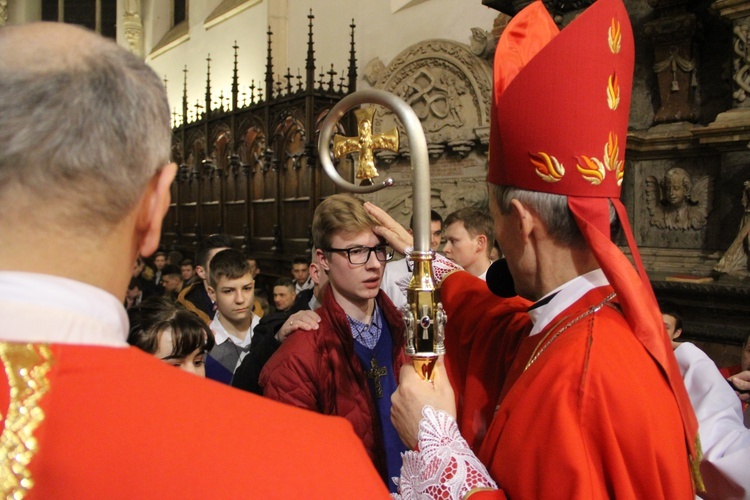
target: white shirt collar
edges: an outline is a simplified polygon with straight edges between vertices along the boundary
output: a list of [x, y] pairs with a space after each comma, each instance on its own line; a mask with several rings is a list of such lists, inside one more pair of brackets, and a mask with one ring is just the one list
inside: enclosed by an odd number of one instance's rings
[[488, 269], [484, 271], [484, 272], [477, 276], [478, 278], [484, 280], [482, 281], [486, 281], [486, 277], [489, 267]]
[[126, 347], [129, 324], [122, 300], [99, 288], [67, 278], [35, 273], [8, 271], [1, 271], [0, 276], [0, 315], [2, 322], [0, 329], [0, 340], [15, 342], [50, 343]]
[[314, 285], [310, 276], [308, 276], [307, 280], [301, 285], [297, 282], [295, 280], [295, 287], [296, 293], [300, 293], [300, 292], [313, 287]]
[[250, 345], [254, 329], [258, 324], [260, 319], [257, 315], [253, 314], [252, 321], [244, 340], [242, 340], [228, 332], [224, 326], [220, 321], [220, 313], [217, 311], [210, 325], [210, 329], [214, 332], [216, 346], [230, 340], [239, 347], [246, 347]]
[[554, 294], [556, 295], [546, 304], [531, 310], [528, 313], [534, 325], [529, 335], [530, 336], [536, 335], [545, 329], [551, 321], [592, 289], [608, 285], [609, 283], [601, 269], [600, 268], [575, 278], [551, 291], [539, 300]]

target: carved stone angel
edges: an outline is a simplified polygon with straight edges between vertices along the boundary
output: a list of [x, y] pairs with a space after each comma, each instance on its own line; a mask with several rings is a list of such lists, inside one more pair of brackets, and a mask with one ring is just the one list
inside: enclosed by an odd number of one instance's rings
[[668, 170], [661, 181], [652, 175], [646, 178], [646, 201], [650, 216], [650, 224], [660, 229], [679, 230], [698, 230], [705, 226], [710, 209], [713, 194], [711, 183], [707, 175], [693, 182], [688, 174], [684, 169], [676, 167]]

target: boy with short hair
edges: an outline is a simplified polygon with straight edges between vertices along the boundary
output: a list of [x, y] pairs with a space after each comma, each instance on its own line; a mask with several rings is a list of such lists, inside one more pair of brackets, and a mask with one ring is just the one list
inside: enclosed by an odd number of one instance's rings
[[183, 287], [183, 281], [180, 269], [175, 265], [168, 264], [162, 268], [162, 277], [161, 284], [164, 289], [164, 296], [172, 301], [176, 301], [179, 293]]
[[299, 293], [307, 289], [311, 289], [314, 285], [310, 276], [309, 269], [310, 262], [308, 258], [302, 256], [293, 258], [292, 268], [291, 272], [295, 282], [295, 293]]
[[473, 275], [485, 280], [487, 271], [491, 263], [490, 255], [495, 241], [493, 220], [487, 211], [473, 207], [464, 207], [448, 215], [444, 223], [444, 230], [446, 242], [443, 248], [444, 255], [464, 268], [468, 272]]
[[289, 310], [294, 303], [297, 295], [297, 292], [295, 286], [295, 282], [290, 278], [282, 277], [277, 280], [273, 289], [273, 301], [277, 312], [284, 312]]
[[243, 357], [249, 350], [253, 330], [260, 320], [253, 312], [254, 298], [254, 280], [250, 266], [240, 251], [232, 249], [226, 249], [217, 253], [210, 262], [208, 293], [218, 308], [210, 327], [216, 337], [216, 346], [208, 353], [232, 374]]
[[210, 262], [215, 255], [222, 250], [231, 248], [232, 240], [227, 234], [214, 234], [202, 239], [197, 248], [194, 271], [197, 278], [182, 290], [178, 297], [178, 302], [199, 316], [209, 327], [213, 319], [215, 311], [213, 300], [208, 294]]
[[343, 416], [351, 422], [383, 479], [393, 492], [397, 489], [390, 478], [400, 475], [401, 453], [406, 450], [392, 425], [390, 416], [391, 396], [397, 386], [397, 374], [407, 361], [404, 351], [404, 323], [400, 313], [380, 287], [385, 263], [393, 257], [393, 251], [372, 230], [378, 223], [365, 211], [362, 201], [346, 194], [337, 194], [325, 199], [315, 210], [312, 229], [314, 244], [321, 269], [328, 275], [329, 283], [324, 293], [322, 306], [316, 310], [321, 319], [318, 329], [289, 335], [262, 370], [259, 380], [265, 396], [296, 406], [327, 414]]

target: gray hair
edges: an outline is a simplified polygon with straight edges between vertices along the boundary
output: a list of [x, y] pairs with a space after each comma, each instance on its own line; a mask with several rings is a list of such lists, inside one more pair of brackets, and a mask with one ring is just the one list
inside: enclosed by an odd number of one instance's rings
[[90, 228], [114, 225], [123, 219], [134, 207], [150, 178], [169, 162], [171, 137], [170, 113], [163, 82], [143, 61], [114, 43], [83, 29], [60, 23], [39, 23], [0, 28], [0, 173], [0, 212], [8, 202], [10, 193], [23, 193], [23, 200], [38, 204], [44, 212], [70, 218]]
[[[514, 198], [535, 212], [539, 218], [546, 226], [550, 237], [562, 245], [569, 247], [581, 247], [587, 244], [567, 204], [567, 196], [521, 189], [513, 187], [496, 185], [489, 183], [489, 193], [497, 202], [500, 212], [505, 215], [509, 214], [511, 210], [511, 202]], [[610, 202], [609, 207], [609, 214], [610, 224], [615, 224], [617, 217], [614, 208]]]

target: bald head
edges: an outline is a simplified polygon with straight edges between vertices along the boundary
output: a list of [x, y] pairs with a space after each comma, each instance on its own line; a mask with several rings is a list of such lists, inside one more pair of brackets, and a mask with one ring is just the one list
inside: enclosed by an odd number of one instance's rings
[[114, 43], [84, 29], [61, 23], [35, 23], [26, 25], [5, 27], [0, 30], [0, 182], [0, 223], [13, 207], [33, 208], [32, 214], [61, 223], [76, 222], [91, 229], [101, 230], [121, 221], [136, 204], [150, 178], [169, 161], [171, 136], [169, 108], [162, 83], [156, 74], [139, 59]]

